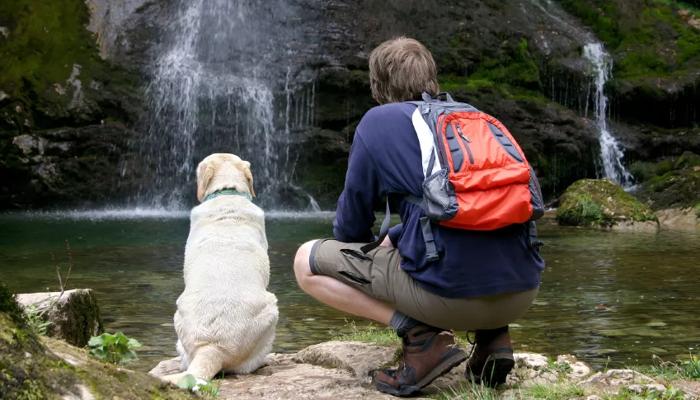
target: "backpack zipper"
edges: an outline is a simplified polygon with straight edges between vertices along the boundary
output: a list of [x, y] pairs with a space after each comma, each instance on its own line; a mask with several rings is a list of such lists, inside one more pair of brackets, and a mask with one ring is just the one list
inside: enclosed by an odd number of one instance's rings
[[458, 134], [463, 141], [465, 147], [468, 154], [469, 160], [472, 165], [475, 163], [474, 157], [472, 151], [470, 147], [471, 140], [466, 136], [464, 134], [461, 129], [460, 125], [456, 122], [455, 124]]

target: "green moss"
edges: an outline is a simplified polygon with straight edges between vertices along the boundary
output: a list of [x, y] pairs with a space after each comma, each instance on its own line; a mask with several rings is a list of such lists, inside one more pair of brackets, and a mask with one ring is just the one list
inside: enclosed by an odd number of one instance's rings
[[657, 220], [651, 209], [626, 192], [622, 188], [607, 180], [600, 180], [584, 179], [576, 182], [569, 187], [561, 197], [556, 217], [559, 223], [565, 225], [610, 227], [621, 221], [629, 221], [640, 222]]
[[579, 18], [593, 30], [615, 57], [614, 79], [637, 82], [651, 78], [685, 76], [694, 72], [700, 65], [700, 32], [689, 24], [687, 18], [700, 16], [697, 9], [682, 2], [666, 0], [648, 0], [632, 3], [625, 0], [561, 0], [560, 2], [566, 10]]
[[666, 159], [656, 163], [637, 164], [636, 170], [645, 171], [640, 176], [641, 186], [638, 192], [638, 196], [648, 202], [656, 209], [676, 207], [696, 207], [700, 194], [700, 156], [686, 150], [680, 157]]
[[503, 45], [507, 48], [499, 57], [487, 57], [483, 61], [470, 76], [471, 79], [485, 81], [504, 83], [513, 86], [536, 90], [540, 89], [540, 71], [536, 60], [530, 53], [527, 40], [523, 38], [513, 45], [507, 43]]
[[11, 95], [18, 95], [27, 82], [41, 91], [48, 89], [49, 85], [54, 82], [63, 82], [69, 77], [74, 63], [83, 65], [82, 73], [89, 74], [93, 68], [99, 68], [100, 62], [97, 58], [97, 51], [94, 38], [85, 28], [89, 18], [88, 12], [84, 2], [77, 0], [56, 0], [48, 2], [39, 2], [27, 0], [0, 3], [0, 23], [9, 28], [8, 39], [0, 41], [0, 70], [4, 71], [0, 77], [0, 85]]
[[[63, 125], [68, 121], [94, 122], [108, 114], [122, 120], [130, 117], [121, 109], [119, 104], [133, 107], [129, 100], [139, 95], [134, 76], [100, 58], [95, 36], [85, 28], [90, 19], [86, 3], [81, 0], [59, 0], [45, 1], [17, 0], [0, 2], [0, 25], [8, 29], [7, 37], [0, 35], [0, 89], [9, 95], [10, 99], [4, 111], [15, 123], [17, 130], [26, 130], [25, 120], [30, 127], [44, 128]], [[76, 72], [82, 95], [80, 104], [73, 103], [76, 86], [66, 81]], [[102, 103], [108, 105], [103, 112], [100, 108]], [[100, 85], [94, 86], [93, 81]]]

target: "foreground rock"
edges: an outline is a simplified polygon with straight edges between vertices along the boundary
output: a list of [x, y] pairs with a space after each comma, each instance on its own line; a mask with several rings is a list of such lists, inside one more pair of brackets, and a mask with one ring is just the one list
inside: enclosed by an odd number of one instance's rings
[[656, 232], [658, 228], [658, 221], [652, 210], [627, 193], [619, 186], [607, 180], [582, 179], [571, 185], [560, 198], [560, 205], [557, 211], [557, 221], [563, 225], [586, 226], [597, 227], [621, 231], [633, 231]]
[[50, 292], [18, 294], [16, 298], [18, 302], [25, 310], [30, 309], [37, 313], [45, 321], [49, 323], [46, 332], [48, 336], [63, 340], [73, 345], [80, 347], [86, 346], [91, 336], [96, 336], [103, 332], [103, 324], [95, 296], [91, 289], [76, 289], [63, 292]]
[[[399, 357], [395, 347], [379, 346], [365, 343], [331, 341], [307, 347], [295, 354], [270, 354], [266, 366], [249, 375], [228, 375], [224, 378], [215, 380], [220, 390], [218, 398], [243, 400], [252, 399], [396, 399], [373, 390], [368, 373], [375, 368], [394, 365]], [[494, 393], [496, 397], [506, 399], [528, 399], [536, 397], [529, 391], [541, 386], [554, 387], [561, 385], [575, 386], [588, 396], [607, 396], [628, 393], [664, 393], [669, 386], [632, 370], [611, 370], [604, 373], [595, 373], [589, 366], [570, 355], [559, 356], [555, 362], [540, 354], [530, 353], [515, 353], [516, 365], [504, 386]], [[462, 375], [465, 367], [463, 363], [427, 387], [420, 398], [434, 398], [438, 396], [473, 398], [480, 389], [471, 388]], [[175, 358], [160, 362], [150, 373], [159, 376], [179, 372], [180, 359]], [[682, 386], [687, 399], [696, 399], [698, 394], [693, 392], [692, 385]]]
[[189, 399], [194, 397], [188, 393], [165, 384], [149, 375], [102, 363], [90, 358], [85, 350], [77, 348], [61, 341], [49, 338], [39, 338], [27, 327], [19, 307], [6, 289], [0, 285], [0, 399], [121, 399], [125, 400], [158, 399]]

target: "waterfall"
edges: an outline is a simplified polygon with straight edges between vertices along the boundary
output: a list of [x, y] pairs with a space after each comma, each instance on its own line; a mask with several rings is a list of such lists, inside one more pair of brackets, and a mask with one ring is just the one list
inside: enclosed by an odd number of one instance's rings
[[179, 0], [166, 37], [158, 47], [159, 53], [152, 67], [152, 78], [146, 89], [149, 107], [144, 125], [146, 132], [142, 142], [134, 144], [140, 149], [145, 171], [144, 184], [135, 201], [140, 205], [180, 209], [194, 202], [195, 170], [197, 163], [207, 155], [216, 152], [234, 153], [251, 162], [258, 197], [264, 205], [274, 207], [296, 187], [291, 183], [298, 154], [295, 148], [299, 134], [313, 124], [314, 96], [315, 89], [312, 80], [289, 43], [299, 42], [294, 30], [283, 21], [295, 21], [295, 11], [282, 0], [255, 2], [224, 0]]
[[612, 135], [607, 123], [608, 99], [604, 92], [605, 85], [611, 75], [612, 67], [612, 60], [609, 54], [605, 50], [601, 43], [589, 43], [583, 47], [583, 55], [592, 64], [593, 80], [595, 91], [593, 100], [595, 119], [599, 134], [599, 142], [601, 150], [601, 159], [604, 170], [605, 177], [610, 179], [625, 188], [631, 188], [633, 181], [633, 177], [627, 170], [622, 163], [624, 154], [620, 146], [616, 140]]

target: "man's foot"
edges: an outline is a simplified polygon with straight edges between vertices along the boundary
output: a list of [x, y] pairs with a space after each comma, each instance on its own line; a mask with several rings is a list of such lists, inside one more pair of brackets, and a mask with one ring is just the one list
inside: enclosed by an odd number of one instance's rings
[[403, 352], [402, 361], [398, 368], [378, 370], [373, 373], [373, 383], [379, 391], [397, 396], [410, 396], [418, 392], [438, 377], [446, 373], [466, 359], [466, 354], [456, 346], [452, 332], [423, 325], [418, 325], [407, 332], [403, 337]]
[[489, 387], [495, 387], [505, 382], [508, 374], [512, 369], [514, 364], [512, 345], [507, 327], [490, 330], [477, 330], [473, 352], [467, 363], [465, 375], [468, 381], [478, 384], [482, 384]]

